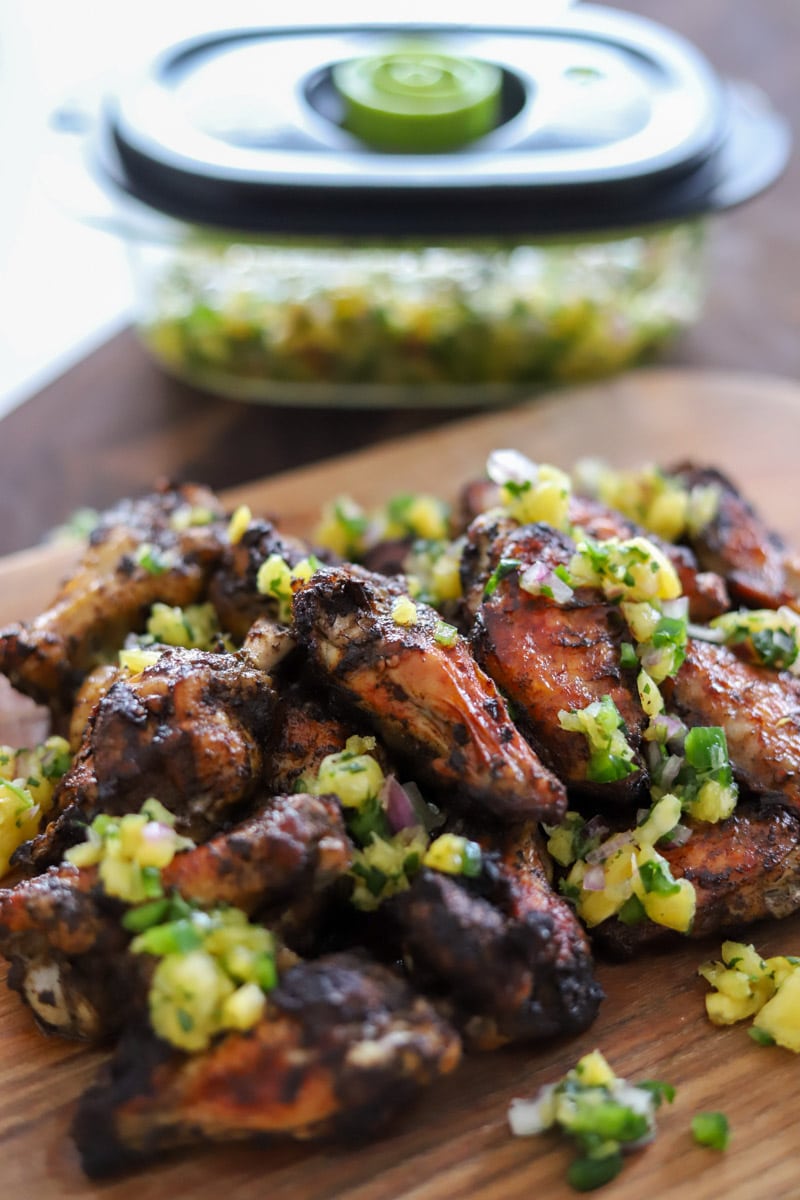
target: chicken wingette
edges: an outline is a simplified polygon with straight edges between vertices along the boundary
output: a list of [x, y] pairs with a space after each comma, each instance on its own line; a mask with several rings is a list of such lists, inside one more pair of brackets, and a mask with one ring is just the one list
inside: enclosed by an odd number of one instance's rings
[[566, 808], [566, 794], [563, 784], [544, 766], [516, 730], [499, 690], [474, 661], [467, 644], [426, 605], [409, 600], [402, 582], [388, 580], [353, 567], [319, 569], [294, 597], [295, 634], [323, 680], [373, 724], [386, 745], [412, 768], [413, 778], [507, 821], [528, 817], [555, 820]]
[[472, 1046], [488, 1049], [510, 1041], [539, 1039], [584, 1030], [594, 1019], [603, 994], [593, 978], [593, 965], [588, 940], [568, 903], [555, 894], [548, 881], [539, 834], [532, 825], [523, 825], [480, 838], [485, 854], [482, 876], [471, 881], [426, 869], [414, 879], [409, 890], [389, 901], [389, 910], [396, 925], [412, 978], [433, 995], [441, 997]]
[[[717, 824], [687, 821], [692, 837], [682, 846], [659, 846], [659, 851], [668, 862], [674, 878], [684, 878], [691, 882], [696, 892], [696, 911], [688, 937], [702, 938], [768, 918], [783, 919], [800, 909], [800, 815], [778, 807], [763, 809], [751, 802], [740, 805], [732, 816]], [[596, 944], [617, 957], [629, 957], [650, 946], [668, 944], [686, 936], [647, 921], [629, 926], [611, 918], [592, 931]]]
[[[544, 524], [518, 526], [488, 514], [469, 527], [463, 561], [466, 603], [474, 616], [472, 643], [479, 663], [513, 705], [517, 724], [550, 768], [570, 787], [608, 800], [632, 801], [647, 784], [640, 744], [647, 721], [636, 689], [636, 671], [621, 666], [621, 643], [630, 636], [618, 608], [593, 588], [577, 588], [569, 600], [559, 603], [543, 595], [532, 595], [520, 588], [519, 573], [533, 563], [544, 563], [550, 569], [568, 563], [575, 547], [569, 537]], [[587, 778], [590, 751], [585, 739], [562, 727], [558, 713], [583, 709], [606, 696], [611, 698], [624, 725], [626, 738], [633, 752], [632, 771], [617, 781], [597, 782]], [[514, 569], [501, 576], [498, 569], [503, 561], [514, 564]], [[487, 585], [493, 577], [496, 583], [491, 592]]]
[[764, 800], [784, 805], [800, 813], [800, 680], [790, 674], [747, 662], [727, 647], [690, 639], [686, 659], [674, 680], [668, 681], [664, 688], [669, 708], [691, 726], [719, 726], [725, 731], [731, 764], [738, 779]]
[[0, 670], [18, 690], [49, 706], [57, 720], [68, 714], [76, 691], [86, 673], [121, 647], [127, 634], [142, 631], [151, 605], [158, 601], [181, 607], [198, 601], [214, 566], [220, 561], [227, 541], [223, 510], [217, 498], [207, 488], [189, 484], [121, 503], [103, 515], [78, 566], [63, 583], [49, 608], [33, 621], [16, 624], [0, 631]]
[[82, 828], [99, 812], [120, 813], [136, 811], [149, 796], [157, 796], [176, 817], [179, 831], [197, 841], [207, 838], [262, 788], [266, 743], [270, 735], [276, 699], [269, 676], [251, 667], [237, 655], [171, 648], [139, 674], [122, 676], [103, 694], [92, 711], [84, 737], [73, 766], [60, 782], [52, 809], [39, 836], [18, 851], [18, 862], [38, 867], [59, 861], [64, 848], [81, 836]]
[[269, 997], [266, 1013], [252, 1030], [224, 1034], [203, 1053], [184, 1055], [141, 1029], [124, 1040], [105, 1075], [80, 1101], [73, 1128], [84, 1169], [93, 1179], [107, 1176], [171, 1148], [211, 1141], [228, 1141], [267, 1136], [305, 1140], [332, 1136], [362, 1140], [375, 1132], [428, 1085], [455, 1068], [461, 1055], [458, 1035], [427, 1001], [413, 993], [407, 983], [391, 971], [354, 955], [343, 953], [296, 965], [286, 973]]
[[715, 488], [717, 495], [716, 509], [712, 518], [690, 537], [691, 546], [704, 568], [724, 577], [734, 601], [749, 607], [776, 608], [783, 604], [800, 609], [800, 557], [788, 547], [778, 533], [771, 529], [751, 504], [721, 471], [684, 462], [668, 473], [688, 488], [696, 487]]
[[[10, 962], [9, 985], [20, 993], [41, 1026], [66, 1037], [98, 1040], [116, 1032], [140, 999], [149, 971], [149, 959], [125, 953], [130, 939], [120, 922], [126, 907], [103, 891], [96, 866], [80, 868], [65, 864], [0, 892], [0, 954]], [[209, 909], [221, 904], [233, 906], [247, 913], [279, 913], [284, 920], [296, 904], [309, 920], [309, 901], [320, 897], [347, 871], [353, 854], [338, 805], [332, 798], [296, 794], [272, 797], [250, 817], [202, 845], [177, 854], [161, 872], [161, 885], [166, 896], [176, 893], [189, 903]]]

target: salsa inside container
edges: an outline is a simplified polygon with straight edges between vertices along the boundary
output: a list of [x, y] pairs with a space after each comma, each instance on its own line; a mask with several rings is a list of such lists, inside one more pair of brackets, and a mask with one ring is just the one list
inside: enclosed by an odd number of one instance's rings
[[224, 395], [272, 402], [409, 405], [501, 403], [544, 383], [596, 377], [638, 361], [699, 315], [702, 302], [704, 217], [750, 198], [778, 176], [789, 152], [786, 126], [758, 92], [720, 81], [697, 50], [660, 26], [632, 15], [586, 5], [527, 27], [425, 25], [247, 28], [218, 31], [171, 46], [105, 101], [82, 145], [85, 166], [111, 204], [109, 222], [128, 242], [137, 290], [137, 324], [145, 343], [168, 370]]

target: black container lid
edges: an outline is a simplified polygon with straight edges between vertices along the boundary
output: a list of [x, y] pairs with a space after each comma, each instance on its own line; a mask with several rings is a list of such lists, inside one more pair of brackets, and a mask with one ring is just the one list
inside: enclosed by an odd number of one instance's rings
[[[106, 102], [91, 143], [92, 164], [102, 178], [159, 212], [194, 223], [255, 233], [384, 236], [566, 234], [682, 219], [731, 207], [755, 195], [779, 175], [790, 153], [788, 127], [756, 89], [720, 82], [697, 49], [659, 25], [627, 13], [583, 4], [554, 19], [523, 27], [431, 25], [241, 28], [210, 33], [169, 47]], [[409, 50], [479, 61], [500, 71], [500, 94], [492, 129], [450, 150], [427, 153], [377, 149], [346, 130], [346, 104], [336, 86], [337, 68], [359, 58]]]

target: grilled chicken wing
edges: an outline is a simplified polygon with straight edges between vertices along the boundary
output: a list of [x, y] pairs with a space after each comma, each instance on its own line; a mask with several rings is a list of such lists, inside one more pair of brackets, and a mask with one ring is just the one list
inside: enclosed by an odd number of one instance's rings
[[690, 639], [686, 660], [675, 678], [663, 685], [668, 706], [690, 725], [721, 726], [725, 731], [731, 763], [737, 777], [762, 798], [785, 805], [800, 813], [800, 680], [788, 674], [744, 662], [729, 648]]
[[261, 789], [264, 764], [264, 747], [271, 730], [275, 699], [269, 676], [248, 666], [239, 656], [172, 648], [139, 675], [118, 679], [98, 702], [91, 716], [84, 740], [73, 766], [60, 782], [44, 830], [18, 853], [17, 861], [41, 866], [57, 860], [86, 823], [99, 812], [120, 813], [137, 810], [148, 796], [155, 796], [175, 814], [179, 831], [198, 841], [206, 839], [241, 805]]
[[[302, 786], [301, 780], [315, 777], [324, 758], [344, 749], [347, 740], [354, 732], [352, 722], [347, 722], [330, 713], [329, 706], [308, 694], [308, 690], [296, 684], [282, 689], [276, 716], [278, 727], [268, 763], [268, 785], [273, 792], [292, 792], [296, 786]], [[377, 746], [372, 753], [381, 757]]]
[[769, 528], [760, 516], [729, 479], [719, 471], [682, 463], [669, 472], [688, 487], [713, 485], [718, 491], [719, 499], [716, 514], [698, 533], [691, 537], [691, 544], [702, 566], [724, 577], [735, 601], [750, 607], [776, 608], [782, 605], [800, 608], [800, 557], [788, 549], [780, 536]]
[[[96, 867], [80, 869], [65, 865], [0, 891], [0, 954], [10, 961], [9, 985], [20, 992], [41, 1025], [64, 1036], [96, 1040], [118, 1030], [135, 1000], [140, 998], [149, 960], [125, 953], [129, 937], [120, 924], [123, 906], [103, 892]], [[309, 901], [316, 901], [349, 868], [352, 852], [338, 804], [330, 798], [300, 794], [270, 798], [254, 815], [199, 847], [178, 854], [160, 874], [165, 892], [177, 891], [186, 901], [210, 908], [222, 903], [248, 912], [291, 914], [293, 904], [301, 908], [307, 924], [310, 920]]]
[[344, 697], [370, 718], [389, 747], [413, 763], [415, 777], [452, 792], [504, 819], [538, 818], [551, 820], [566, 809], [566, 794], [562, 784], [544, 767], [513, 726], [500, 693], [474, 661], [465, 642], [443, 645], [435, 640], [439, 616], [424, 604], [417, 604], [415, 624], [402, 626], [392, 618], [393, 603], [404, 593], [401, 585], [352, 567], [320, 570], [294, 596], [295, 629], [299, 641], [306, 647], [314, 664]]
[[258, 592], [257, 578], [260, 567], [274, 553], [293, 566], [309, 554], [309, 548], [298, 539], [279, 533], [269, 521], [252, 520], [239, 541], [227, 547], [221, 561], [210, 582], [209, 597], [216, 610], [222, 627], [238, 640], [243, 639], [256, 621], [264, 616], [275, 620], [278, 609], [276, 597]]
[[[672, 563], [680, 579], [683, 593], [688, 599], [691, 619], [697, 622], [706, 622], [719, 615], [730, 606], [725, 581], [711, 570], [701, 571], [694, 553], [689, 547], [666, 542], [622, 514], [595, 499], [573, 494], [569, 499], [568, 522], [589, 537], [600, 542], [615, 538], [623, 540], [643, 535], [657, 545]], [[462, 492], [461, 507], [462, 524], [460, 532], [465, 532], [472, 521], [486, 513], [489, 518], [498, 516], [486, 512], [498, 505], [500, 488], [488, 480], [471, 482]]]
[[[503, 558], [520, 564], [520, 570], [538, 561], [553, 567], [568, 561], [573, 549], [570, 539], [545, 524], [514, 527], [489, 515], [472, 524], [463, 561], [467, 601], [475, 612], [472, 639], [477, 659], [514, 706], [516, 722], [545, 761], [567, 785], [585, 793], [600, 796], [606, 801], [631, 801], [647, 782], [639, 749], [646, 720], [635, 686], [635, 672], [621, 669], [620, 644], [629, 635], [618, 610], [593, 589], [579, 588], [568, 602], [558, 604], [544, 596], [532, 595], [521, 589], [516, 568], [498, 581], [493, 593], [484, 595], [487, 581]], [[585, 778], [590, 751], [584, 736], [561, 729], [558, 711], [579, 710], [610, 695], [626, 726], [628, 743], [634, 748], [637, 770], [618, 782], [595, 784]]]
[[106, 1176], [169, 1148], [206, 1141], [226, 1141], [266, 1135], [302, 1139], [332, 1136], [362, 1139], [384, 1124], [423, 1088], [454, 1069], [460, 1057], [459, 1037], [425, 1000], [414, 995], [406, 983], [386, 969], [351, 955], [336, 955], [292, 968], [270, 995], [267, 1014], [251, 1032], [226, 1034], [206, 1052], [190, 1056], [177, 1053], [151, 1035], [132, 1037], [121, 1046], [106, 1078], [89, 1090], [80, 1102], [73, 1130], [85, 1171], [93, 1178]]
[[65, 865], [9, 889], [0, 890], [0, 953], [10, 962], [8, 985], [20, 994], [44, 1031], [57, 1033], [65, 1037], [98, 1040], [119, 1027], [132, 996], [136, 992], [137, 961], [124, 952], [130, 938], [119, 923], [123, 906], [96, 890], [96, 869], [82, 870]]
[[487, 1049], [508, 1041], [535, 1039], [584, 1030], [595, 1018], [602, 993], [594, 981], [589, 943], [572, 910], [550, 887], [543, 863], [539, 834], [528, 824], [481, 841], [490, 848], [485, 880], [476, 881], [485, 894], [457, 879], [427, 869], [415, 878], [409, 890], [390, 901], [412, 977], [452, 1004], [456, 1021], [474, 1046]]
[[233, 905], [250, 913], [285, 904], [292, 899], [303, 899], [323, 891], [348, 870], [352, 856], [352, 846], [345, 830], [339, 806], [333, 798], [298, 794], [275, 796], [258, 812], [229, 831], [219, 834], [203, 845], [177, 856], [162, 873], [163, 887], [177, 890], [185, 899], [206, 906], [223, 903]]
[[[766, 918], [783, 919], [800, 909], [800, 816], [784, 809], [759, 810], [753, 804], [740, 806], [730, 818], [717, 824], [688, 822], [693, 831], [690, 840], [682, 847], [667, 847], [659, 850], [668, 860], [674, 877], [688, 879], [695, 888], [697, 908], [690, 937], [701, 938]], [[599, 946], [618, 957], [628, 957], [647, 946], [674, 942], [684, 936], [649, 922], [627, 927], [614, 919], [597, 927], [593, 938]]]
[[[222, 508], [212, 492], [196, 485], [186, 485], [125, 502], [108, 511], [95, 529], [81, 563], [64, 582], [49, 609], [31, 622], [13, 625], [0, 632], [0, 669], [18, 690], [51, 707], [56, 717], [68, 712], [76, 689], [86, 673], [122, 644], [127, 633], [141, 630], [150, 607], [156, 601], [182, 606], [199, 600], [212, 567], [219, 561], [227, 541]], [[209, 520], [205, 525], [186, 524], [198, 510]]]

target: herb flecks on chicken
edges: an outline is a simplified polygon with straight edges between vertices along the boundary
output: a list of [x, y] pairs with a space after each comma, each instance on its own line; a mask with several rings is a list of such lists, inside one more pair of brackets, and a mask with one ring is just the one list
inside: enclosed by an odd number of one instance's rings
[[80, 563], [64, 582], [49, 608], [33, 621], [13, 625], [0, 632], [0, 669], [18, 690], [49, 706], [56, 716], [67, 713], [78, 685], [91, 669], [114, 654], [129, 632], [142, 631], [152, 603], [159, 601], [179, 606], [195, 603], [202, 595], [211, 571], [221, 557], [226, 544], [226, 531], [221, 504], [209, 489], [189, 484], [121, 503], [104, 514], [94, 530]]
[[389, 902], [391, 913], [398, 927], [412, 977], [432, 994], [442, 996], [473, 1047], [490, 1048], [509, 1041], [539, 1039], [586, 1029], [595, 1018], [602, 993], [593, 978], [593, 965], [587, 938], [569, 905], [554, 893], [547, 878], [540, 838], [534, 826], [522, 825], [481, 839], [486, 852], [482, 874], [474, 878], [452, 876], [426, 869], [414, 879], [409, 890]]
[[690, 487], [714, 487], [719, 498], [713, 517], [690, 536], [690, 543], [704, 569], [718, 573], [725, 579], [734, 601], [750, 607], [776, 608], [783, 604], [797, 608], [800, 604], [800, 557], [787, 547], [780, 535], [770, 528], [754, 507], [725, 475], [716, 469], [685, 463], [671, 469], [669, 475]]
[[351, 567], [321, 569], [294, 596], [296, 634], [324, 679], [333, 685], [341, 697], [367, 716], [388, 746], [413, 764], [416, 778], [505, 820], [561, 814], [565, 809], [566, 794], [562, 784], [544, 767], [516, 730], [499, 690], [474, 661], [463, 638], [447, 645], [436, 640], [441, 618], [425, 604], [413, 604], [400, 584]]
[[[470, 526], [464, 560], [465, 592], [470, 598], [475, 616], [472, 639], [477, 659], [512, 703], [517, 723], [550, 767], [569, 786], [607, 798], [632, 799], [647, 784], [640, 744], [648, 720], [637, 694], [635, 672], [621, 666], [621, 644], [630, 636], [618, 606], [611, 603], [595, 588], [578, 588], [560, 602], [544, 593], [532, 594], [520, 585], [525, 570], [540, 563], [551, 572], [570, 563], [575, 547], [570, 538], [543, 524], [513, 528], [489, 515]], [[620, 775], [616, 781], [596, 782], [589, 778], [590, 749], [585, 740], [562, 727], [558, 713], [579, 711], [607, 697], [613, 702], [625, 730], [634, 770]]]
[[75, 763], [59, 784], [48, 824], [19, 859], [38, 865], [56, 862], [62, 850], [98, 812], [121, 813], [137, 810], [148, 797], [154, 794], [175, 814], [179, 831], [197, 841], [204, 840], [262, 789], [265, 749], [271, 730], [276, 698], [269, 677], [235, 655], [172, 648], [138, 674], [121, 676], [101, 697], [93, 711]]
[[204, 1142], [270, 1136], [305, 1140], [330, 1136], [363, 1138], [381, 1127], [424, 1088], [457, 1067], [461, 1046], [455, 1031], [395, 973], [353, 955], [337, 955], [298, 965], [289, 970], [269, 997], [265, 1016], [250, 1032], [225, 1034], [205, 1052], [189, 1056], [176, 1052], [147, 1033], [131, 1036], [121, 1046], [105, 1078], [86, 1093], [79, 1106], [73, 1129], [85, 1171], [93, 1178], [104, 1177], [170, 1148]]
[[764, 800], [785, 805], [800, 813], [800, 680], [789, 674], [742, 661], [730, 648], [691, 638], [686, 659], [676, 677], [665, 689], [671, 709], [692, 726], [717, 726], [724, 729], [733, 770], [738, 779]]

